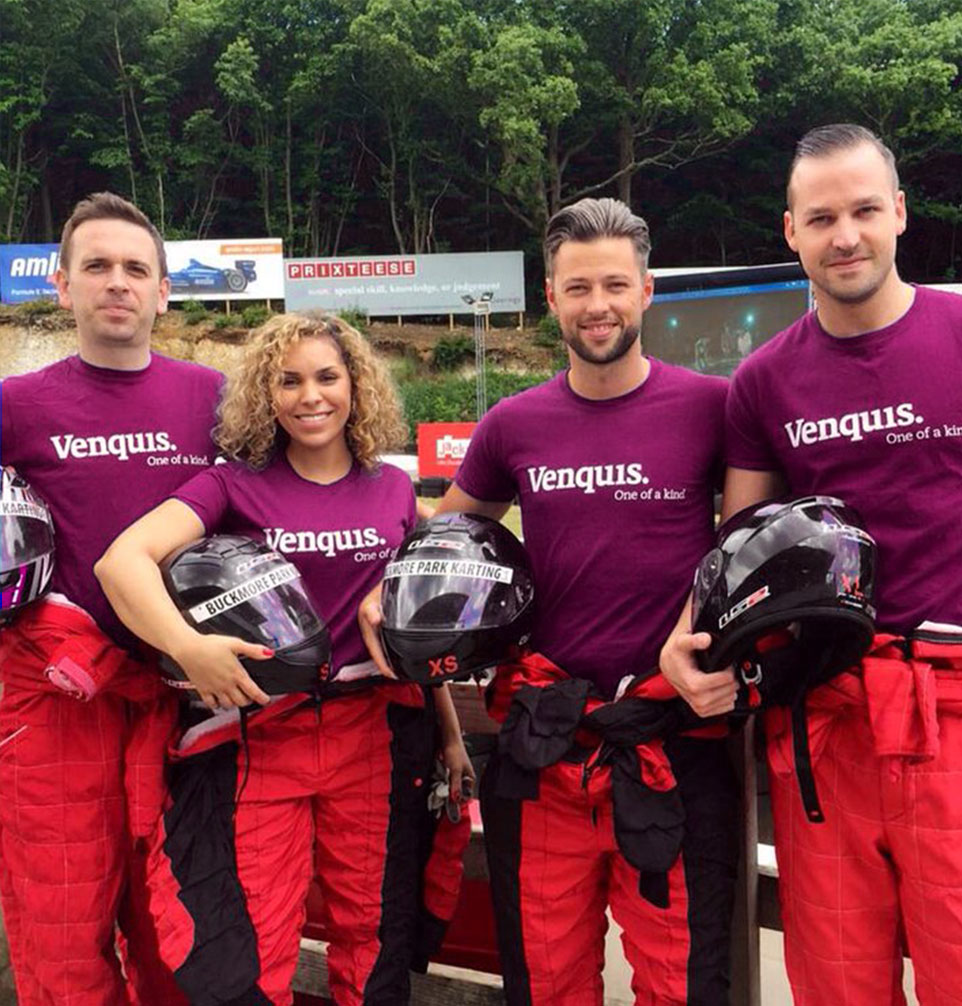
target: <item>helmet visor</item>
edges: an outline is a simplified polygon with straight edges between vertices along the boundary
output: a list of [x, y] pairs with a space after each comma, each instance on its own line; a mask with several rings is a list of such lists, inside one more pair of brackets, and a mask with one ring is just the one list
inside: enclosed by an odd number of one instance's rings
[[53, 536], [46, 509], [34, 503], [4, 501], [0, 506], [0, 569], [5, 571], [36, 559], [53, 551]]
[[773, 503], [734, 515], [720, 530], [719, 539], [724, 541], [723, 549], [730, 557], [725, 570], [728, 594], [733, 595], [742, 583], [766, 565], [770, 566], [773, 556], [790, 554], [800, 576], [804, 577], [809, 572], [800, 568], [805, 556], [829, 578], [834, 573], [837, 579], [844, 573], [849, 576], [874, 573], [874, 540], [862, 528], [860, 518], [850, 507], [831, 497], [810, 497], [793, 503], [787, 513], [785, 504]]
[[714, 604], [738, 599], [744, 610], [771, 596], [799, 598], [798, 590], [805, 584], [812, 595], [824, 599], [834, 596], [844, 603], [863, 607], [870, 612], [875, 582], [875, 544], [855, 510], [832, 496], [812, 496], [788, 502], [779, 499], [748, 507], [732, 516], [718, 531], [719, 546], [703, 558], [694, 576], [692, 623], [698, 624], [703, 610], [711, 611]]
[[298, 572], [292, 564], [284, 564], [193, 606], [189, 613], [195, 624], [209, 622], [220, 631], [237, 632], [239, 628], [246, 637], [253, 631], [266, 646], [277, 649], [296, 645], [324, 629], [306, 593]]
[[494, 627], [510, 623], [523, 609], [532, 596], [528, 574], [509, 566], [473, 560], [419, 558], [394, 561], [386, 567], [382, 606], [386, 625], [399, 629], [412, 628], [463, 630]]

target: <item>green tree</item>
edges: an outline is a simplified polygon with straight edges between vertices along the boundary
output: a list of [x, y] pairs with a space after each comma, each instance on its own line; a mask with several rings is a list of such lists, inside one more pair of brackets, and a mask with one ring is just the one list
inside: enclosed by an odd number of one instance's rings
[[540, 233], [549, 215], [560, 207], [563, 197], [563, 174], [573, 151], [562, 146], [562, 126], [573, 118], [580, 105], [578, 84], [574, 77], [575, 65], [585, 52], [580, 38], [554, 25], [545, 26], [527, 22], [501, 24], [489, 36], [487, 47], [475, 53], [469, 83], [479, 96], [481, 105], [479, 120], [501, 147], [501, 160], [495, 183], [506, 200], [506, 206], [536, 233]]
[[613, 134], [617, 160], [610, 171], [582, 191], [596, 191], [616, 183], [619, 198], [630, 203], [632, 177], [647, 168], [674, 169], [690, 161], [711, 156], [752, 130], [759, 106], [761, 78], [770, 61], [770, 42], [776, 14], [776, 0], [652, 0], [643, 4], [625, 0], [579, 0], [566, 6], [567, 17], [580, 33], [590, 53], [593, 100], [586, 109], [608, 137]]
[[524, 207], [525, 219], [535, 232], [562, 203], [612, 188], [629, 203], [632, 178], [645, 168], [671, 169], [722, 150], [752, 128], [759, 103], [760, 81], [767, 62], [777, 0], [586, 0], [548, 4], [531, 1], [526, 4], [504, 4], [501, 26], [484, 52], [477, 54], [471, 82], [484, 98], [480, 120], [501, 144], [500, 189]]
[[[910, 213], [915, 219], [903, 244], [909, 250], [917, 243], [919, 217], [926, 240], [918, 242], [918, 252], [927, 264], [914, 275], [955, 274], [957, 215], [962, 203], [962, 91], [958, 85], [962, 55], [962, 4], [957, 0], [785, 0], [784, 31], [779, 34], [782, 74], [777, 83], [780, 120], [791, 124], [786, 147], [808, 128], [829, 121], [853, 121], [871, 128], [894, 150], [909, 199]], [[938, 266], [933, 255], [935, 248], [949, 257]]]
[[[50, 188], [45, 183], [53, 146], [49, 133], [56, 118], [51, 106], [70, 80], [84, 80], [85, 75], [77, 61], [76, 38], [81, 37], [88, 19], [86, 5], [78, 0], [66, 0], [62, 3], [51, 0], [0, 0], [0, 240], [15, 241], [31, 236], [31, 221], [36, 215], [35, 197], [40, 196], [42, 221], [32, 228], [50, 238], [53, 224], [50, 203]], [[69, 140], [83, 141], [84, 125], [77, 121], [70, 130]]]
[[370, 0], [352, 21], [343, 53], [350, 66], [350, 85], [364, 114], [355, 121], [355, 139], [374, 163], [377, 192], [386, 201], [388, 221], [397, 249], [402, 252], [425, 252], [435, 249], [438, 207], [450, 187], [461, 162], [455, 152], [461, 139], [459, 124], [452, 114], [453, 104], [463, 92], [463, 41], [471, 35], [472, 21], [459, 0]]

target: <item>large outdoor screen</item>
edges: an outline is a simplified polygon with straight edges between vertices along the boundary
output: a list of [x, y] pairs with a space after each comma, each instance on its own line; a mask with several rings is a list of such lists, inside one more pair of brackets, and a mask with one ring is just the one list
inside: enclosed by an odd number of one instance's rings
[[643, 345], [646, 354], [708, 374], [729, 375], [749, 353], [805, 313], [809, 305], [809, 285], [799, 265], [790, 264], [739, 269], [691, 271], [655, 271], [655, 297], [644, 316]]

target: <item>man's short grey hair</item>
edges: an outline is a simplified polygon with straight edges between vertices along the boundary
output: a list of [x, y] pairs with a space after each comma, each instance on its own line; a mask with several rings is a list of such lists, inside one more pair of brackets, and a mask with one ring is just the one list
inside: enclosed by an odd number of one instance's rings
[[555, 256], [560, 246], [567, 241], [588, 242], [602, 238], [615, 238], [626, 237], [631, 240], [640, 259], [642, 272], [646, 272], [651, 246], [648, 225], [644, 219], [634, 214], [626, 204], [613, 198], [585, 198], [560, 210], [552, 216], [547, 225], [544, 242], [544, 253], [546, 272], [549, 279], [553, 274]]
[[786, 192], [786, 201], [790, 210], [792, 206], [791, 183], [798, 163], [804, 158], [822, 158], [867, 144], [875, 148], [891, 172], [894, 193], [899, 190], [899, 180], [894, 154], [876, 134], [861, 125], [846, 123], [836, 123], [815, 128], [806, 133], [797, 143], [793, 160], [790, 167]]

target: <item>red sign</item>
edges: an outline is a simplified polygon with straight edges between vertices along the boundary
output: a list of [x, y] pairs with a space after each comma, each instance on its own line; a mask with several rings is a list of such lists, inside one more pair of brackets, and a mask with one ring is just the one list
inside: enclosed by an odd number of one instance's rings
[[314, 279], [394, 276], [413, 276], [417, 273], [415, 259], [359, 260], [342, 260], [300, 261], [287, 263], [287, 275], [289, 279]]
[[446, 422], [442, 423], [418, 423], [417, 439], [418, 443], [418, 470], [420, 478], [433, 477], [442, 477], [453, 478], [465, 453], [476, 423], [472, 422]]

